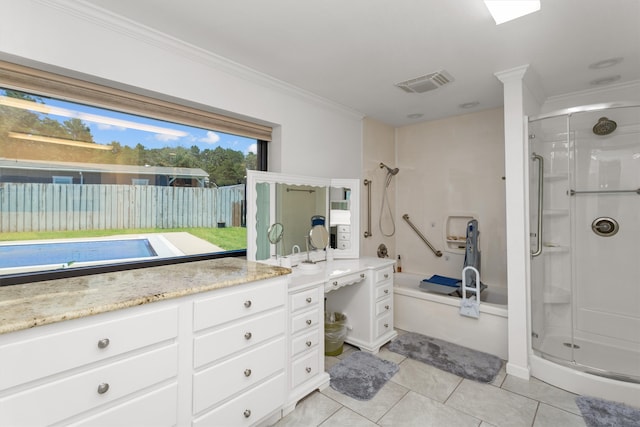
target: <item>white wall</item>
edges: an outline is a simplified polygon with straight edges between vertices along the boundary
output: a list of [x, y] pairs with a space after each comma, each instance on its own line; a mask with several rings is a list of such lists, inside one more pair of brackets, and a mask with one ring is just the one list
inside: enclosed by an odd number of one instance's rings
[[153, 93], [160, 97], [169, 96], [208, 106], [212, 109], [274, 125], [275, 140], [270, 147], [270, 169], [287, 173], [339, 178], [361, 178], [362, 115], [220, 58], [154, 32], [101, 13], [98, 9], [69, 1], [1, 0], [0, 4], [5, 18], [0, 28], [0, 59], [16, 62], [50, 71], [54, 71], [146, 94]]
[[[446, 251], [445, 230], [447, 216], [471, 213], [479, 220], [480, 246], [482, 257], [481, 280], [491, 286], [506, 287], [506, 252], [504, 154], [504, 139], [503, 110], [499, 108], [401, 127], [396, 130], [397, 162], [400, 172], [397, 176], [397, 194], [396, 215], [397, 219], [396, 250], [403, 258], [403, 271], [459, 277], [464, 262], [464, 251], [452, 253]], [[410, 219], [435, 248], [444, 252], [441, 258], [436, 257], [402, 218], [407, 213]]]

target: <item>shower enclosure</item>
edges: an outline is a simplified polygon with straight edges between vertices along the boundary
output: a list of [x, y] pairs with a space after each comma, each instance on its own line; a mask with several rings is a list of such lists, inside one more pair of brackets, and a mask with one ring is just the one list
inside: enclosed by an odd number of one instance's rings
[[570, 109], [530, 119], [529, 124], [529, 164], [531, 263], [531, 317], [532, 347], [535, 355], [550, 361], [592, 374], [633, 383], [640, 383], [640, 105], [618, 104], [601, 104]]

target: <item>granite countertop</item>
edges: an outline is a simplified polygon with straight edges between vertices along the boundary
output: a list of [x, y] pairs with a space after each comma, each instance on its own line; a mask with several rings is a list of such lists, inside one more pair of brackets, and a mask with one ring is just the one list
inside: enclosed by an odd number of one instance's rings
[[92, 315], [162, 300], [180, 297], [288, 274], [292, 271], [286, 268], [275, 267], [238, 258], [222, 258], [217, 259], [115, 272], [0, 287], [0, 334], [12, 332], [33, 327]]

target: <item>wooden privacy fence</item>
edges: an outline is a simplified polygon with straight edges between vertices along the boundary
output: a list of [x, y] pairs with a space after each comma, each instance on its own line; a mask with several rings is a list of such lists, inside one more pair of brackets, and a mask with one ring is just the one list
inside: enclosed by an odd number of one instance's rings
[[244, 184], [217, 188], [171, 187], [136, 185], [128, 185], [13, 183], [0, 183], [0, 232], [72, 231], [76, 230], [149, 228], [165, 229], [170, 228], [236, 226], [245, 226], [242, 222], [244, 209]]

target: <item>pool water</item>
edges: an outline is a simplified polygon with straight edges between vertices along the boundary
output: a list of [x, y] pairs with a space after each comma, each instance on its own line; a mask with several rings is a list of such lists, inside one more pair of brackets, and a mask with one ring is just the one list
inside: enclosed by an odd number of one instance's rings
[[83, 262], [90, 262], [108, 260], [118, 260], [136, 258], [154, 257], [158, 255], [147, 238], [139, 239], [104, 240], [67, 242], [33, 243], [0, 245], [0, 268], [23, 267], [57, 264], [63, 264]]

